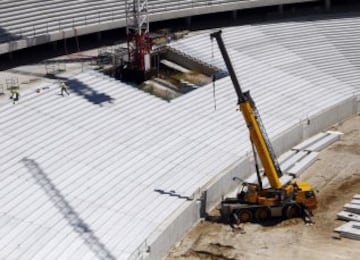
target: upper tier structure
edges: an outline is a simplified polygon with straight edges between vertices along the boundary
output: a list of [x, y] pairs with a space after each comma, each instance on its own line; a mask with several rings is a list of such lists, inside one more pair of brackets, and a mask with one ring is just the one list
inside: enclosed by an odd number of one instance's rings
[[[0, 54], [6, 53], [33, 46], [72, 37], [118, 28], [126, 27], [125, 14], [125, 1], [113, 0], [32, 0], [2, 0], [0, 3]], [[317, 0], [223, 0], [148, 0], [148, 5], [150, 17], [150, 21], [160, 21], [184, 17], [190, 17], [196, 15], [205, 14], [265, 6], [315, 1]]]

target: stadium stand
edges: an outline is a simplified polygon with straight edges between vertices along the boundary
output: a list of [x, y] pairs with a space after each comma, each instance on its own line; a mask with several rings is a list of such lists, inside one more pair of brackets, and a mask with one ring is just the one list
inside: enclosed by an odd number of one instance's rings
[[[199, 199], [203, 191], [207, 191], [207, 208], [213, 207], [223, 194], [236, 185], [231, 178], [235, 176], [244, 179], [252, 173], [251, 152], [247, 130], [236, 108], [236, 98], [229, 76], [216, 81], [214, 101], [212, 84], [205, 86], [168, 102], [101, 74], [90, 70], [67, 80], [71, 96], [61, 97], [59, 85], [51, 85], [48, 90], [24, 95], [16, 105], [10, 103], [0, 106], [0, 171], [2, 175], [0, 182], [0, 259], [160, 259], [175, 242], [199, 219], [200, 207]], [[281, 153], [310, 136], [360, 111], [360, 82], [358, 62], [360, 58], [357, 39], [360, 17], [313, 20], [224, 28], [224, 38], [237, 74], [244, 89], [252, 92], [277, 154]], [[215, 43], [212, 49], [208, 31], [199, 35], [173, 43], [171, 47], [221, 68], [224, 64]]]
[[[41, 0], [21, 0], [17, 1], [5, 0], [0, 2], [0, 8], [2, 11], [0, 15], [0, 54], [15, 51], [20, 49], [76, 36], [103, 31], [126, 26], [125, 17], [125, 1], [107, 0], [97, 0], [75, 1], [66, 0], [62, 1], [56, 0], [45, 1]], [[162, 0], [149, 0], [148, 2], [151, 21], [156, 21], [203, 14], [262, 6], [293, 3], [299, 2], [316, 1], [314, 0], [279, 0], [275, 1], [261, 0], [249, 1], [245, 0], [241, 1], [231, 0], [205, 0], [201, 1], [187, 0], [178, 1]]]

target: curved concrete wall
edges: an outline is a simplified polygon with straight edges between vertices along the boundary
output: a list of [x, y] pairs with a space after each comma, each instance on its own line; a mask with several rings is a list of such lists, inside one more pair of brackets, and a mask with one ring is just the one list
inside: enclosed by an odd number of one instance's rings
[[[79, 1], [63, 1], [53, 0], [49, 1], [35, 0], [31, 0], [11, 1], [7, 0], [0, 3], [0, 8], [3, 12], [0, 16], [0, 54], [6, 53], [33, 46], [72, 37], [118, 28], [126, 27], [125, 16], [125, 2], [112, 0], [106, 1], [95, 0]], [[236, 0], [172, 1], [148, 0], [150, 16], [150, 21], [160, 21], [170, 19], [227, 11], [266, 6], [288, 4], [302, 2], [318, 1], [315, 0]]]

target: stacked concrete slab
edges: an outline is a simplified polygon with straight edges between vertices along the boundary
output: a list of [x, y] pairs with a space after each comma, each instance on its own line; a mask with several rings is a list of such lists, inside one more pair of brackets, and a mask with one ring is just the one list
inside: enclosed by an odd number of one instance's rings
[[[280, 178], [280, 182], [284, 185], [289, 183], [293, 181], [297, 178], [318, 159], [319, 152], [328, 146], [335, 141], [339, 140], [341, 133], [328, 131], [329, 132], [322, 132], [310, 138], [295, 146], [290, 150], [281, 155], [278, 159], [283, 174]], [[251, 183], [257, 183], [257, 177], [256, 173], [254, 173], [244, 181], [246, 182]], [[269, 182], [266, 176], [262, 176], [262, 183], [264, 188], [269, 188]]]
[[[237, 109], [236, 96], [229, 77], [216, 81], [216, 111], [214, 107], [213, 88], [211, 84], [197, 89], [170, 102], [166, 102], [130, 86], [93, 71], [88, 71], [67, 80], [71, 96], [59, 96], [59, 86], [51, 85], [47, 90], [22, 96], [17, 104], [10, 103], [0, 106], [0, 194], [0, 259], [97, 259], [97, 252], [79, 235], [79, 230], [90, 232], [116, 259], [160, 259], [200, 217], [200, 196], [207, 191], [207, 209], [216, 205], [223, 195], [236, 187], [233, 177], [244, 179], [254, 172], [252, 153], [246, 125]], [[333, 124], [357, 113], [360, 81], [358, 69], [348, 56], [340, 54], [350, 48], [353, 61], [360, 53], [352, 49], [355, 43], [345, 42], [335, 46], [328, 38], [313, 40], [319, 33], [316, 20], [307, 22], [258, 26], [235, 27], [224, 30], [225, 40], [243, 88], [251, 91], [271, 140], [278, 155]], [[44, 183], [33, 178], [22, 158], [33, 159], [46, 175], [49, 181], [87, 225], [76, 229], [65, 219], [44, 188]], [[222, 68], [222, 58], [217, 50], [211, 58], [211, 45], [208, 32], [176, 43], [173, 47]], [[310, 51], [320, 45], [330, 50], [324, 54], [322, 65], [314, 61], [301, 44], [295, 45], [296, 40], [310, 39], [305, 48]], [[350, 28], [360, 20], [354, 19], [336, 22], [329, 20], [328, 33], [339, 26], [349, 28], [343, 31], [354, 33]], [[278, 25], [281, 29], [277, 34], [272, 32]], [[281, 31], [281, 40], [275, 39]], [[297, 30], [304, 34], [298, 38]], [[342, 66], [349, 70], [346, 75]], [[291, 41], [293, 46], [286, 46]]]
[[[2, 10], [0, 17], [0, 54], [10, 52], [24, 48], [72, 37], [77, 35], [81, 35], [103, 31], [126, 26], [125, 15], [125, 1], [109, 0], [105, 1], [101, 0], [65, 0], [61, 1], [57, 0], [2, 0], [0, 3], [0, 10]], [[183, 17], [190, 17], [194, 15], [204, 14], [263, 6], [315, 1], [316, 0], [277, 0], [273, 1], [263, 0], [245, 0], [241, 1], [233, 0], [204, 0], [200, 1], [186, 0], [153, 0], [148, 2], [148, 8], [151, 21], [158, 21]]]
[[334, 231], [340, 233], [340, 236], [352, 239], [359, 240], [360, 240], [360, 194], [355, 194], [351, 202], [344, 205], [344, 210], [346, 211], [342, 211], [337, 214], [338, 219], [344, 220], [348, 221], [348, 222], [335, 229]]

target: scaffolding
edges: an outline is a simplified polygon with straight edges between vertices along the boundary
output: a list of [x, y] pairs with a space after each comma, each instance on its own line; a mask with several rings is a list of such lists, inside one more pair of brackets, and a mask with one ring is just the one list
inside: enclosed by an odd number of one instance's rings
[[60, 73], [66, 71], [66, 63], [64, 63], [60, 60], [57, 62], [55, 61], [51, 63], [45, 63], [45, 68], [47, 76], [48, 75], [57, 75], [55, 74]]
[[5, 79], [6, 90], [10, 91], [14, 90], [18, 91], [20, 88], [20, 86], [19, 81], [17, 77], [15, 77], [11, 78]]

